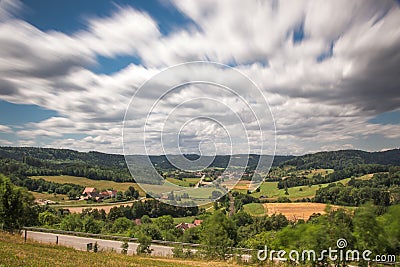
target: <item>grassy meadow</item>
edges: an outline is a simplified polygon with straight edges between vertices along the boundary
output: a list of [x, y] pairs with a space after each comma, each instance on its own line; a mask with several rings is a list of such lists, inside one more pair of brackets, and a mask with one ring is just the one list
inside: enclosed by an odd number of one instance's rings
[[248, 203], [250, 204], [245, 204], [243, 207], [244, 211], [253, 216], [262, 216], [266, 214], [266, 211], [263, 205], [264, 204], [258, 203]]
[[227, 266], [237, 266], [236, 264], [223, 262], [203, 262], [195, 260], [188, 260], [145, 256], [129, 255], [124, 255], [111, 252], [101, 252], [97, 253], [78, 251], [71, 248], [60, 246], [44, 244], [31, 241], [24, 242], [23, 238], [17, 235], [11, 235], [0, 231], [0, 266], [18, 266], [41, 267], [50, 266], [54, 267], [63, 266], [79, 267], [96, 266], [107, 266], [112, 267], [128, 266], [137, 267], [152, 266], [156, 267], [161, 266], [173, 267], [206, 266], [224, 267]]
[[72, 176], [64, 175], [58, 176], [32, 176], [29, 178], [35, 179], [39, 179], [41, 178], [47, 181], [54, 182], [62, 184], [68, 183], [81, 185], [87, 187], [94, 187], [100, 190], [103, 189], [107, 189], [112, 188], [118, 191], [122, 191], [123, 192], [127, 190], [129, 186], [133, 186], [137, 190], [139, 190], [141, 196], [145, 195], [143, 191], [136, 183], [128, 182], [119, 183], [117, 182], [105, 180], [94, 180], [83, 177]]

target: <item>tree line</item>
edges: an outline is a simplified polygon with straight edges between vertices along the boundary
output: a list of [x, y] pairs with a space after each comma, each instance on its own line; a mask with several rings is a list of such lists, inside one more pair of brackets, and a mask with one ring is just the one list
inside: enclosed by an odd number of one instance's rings
[[358, 206], [371, 201], [374, 205], [385, 206], [400, 204], [400, 167], [391, 167], [387, 173], [375, 173], [372, 178], [368, 180], [362, 180], [351, 178], [347, 185], [344, 185], [340, 183], [333, 183], [324, 188], [321, 188], [317, 190], [314, 200], [315, 202], [336, 204], [339, 205], [343, 205]]
[[375, 173], [380, 172], [387, 172], [394, 167], [390, 165], [368, 164], [360, 164], [356, 165], [352, 165], [342, 170], [338, 170], [324, 176], [319, 173], [315, 174], [310, 178], [304, 176], [298, 177], [296, 176], [288, 177], [283, 180], [281, 179], [278, 183], [278, 188], [281, 189], [299, 186], [303, 186], [321, 184], [335, 182], [347, 178], [362, 176], [362, 175]]

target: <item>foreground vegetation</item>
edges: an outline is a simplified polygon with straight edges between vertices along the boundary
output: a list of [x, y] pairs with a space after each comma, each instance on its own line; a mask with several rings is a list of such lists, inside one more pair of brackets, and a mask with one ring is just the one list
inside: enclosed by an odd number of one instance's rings
[[99, 266], [136, 266], [140, 267], [147, 266], [165, 266], [176, 267], [199, 266], [209, 266], [209, 264], [216, 267], [235, 266], [234, 263], [215, 262], [207, 263], [196, 260], [187, 260], [144, 256], [132, 255], [123, 255], [110, 252], [103, 252], [95, 253], [78, 251], [70, 248], [59, 246], [43, 244], [31, 241], [25, 242], [20, 236], [0, 232], [0, 266], [27, 266], [31, 267], [52, 266], [71, 266], [76, 267]]

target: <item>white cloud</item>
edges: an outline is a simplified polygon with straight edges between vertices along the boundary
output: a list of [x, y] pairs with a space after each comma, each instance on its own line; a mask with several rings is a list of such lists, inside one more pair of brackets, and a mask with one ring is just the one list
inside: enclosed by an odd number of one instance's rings
[[[400, 10], [396, 3], [389, 1], [331, 1], [323, 4], [318, 1], [231, 1], [171, 1], [178, 10], [194, 22], [190, 25], [164, 35], [160, 31], [156, 20], [145, 13], [131, 8], [119, 9], [107, 17], [87, 19], [87, 29], [69, 35], [54, 31], [42, 31], [24, 21], [12, 17], [13, 12], [21, 7], [18, 2], [2, 1], [0, 7], [0, 99], [15, 103], [34, 104], [57, 112], [58, 116], [36, 123], [30, 123], [15, 132], [23, 141], [34, 144], [44, 137], [54, 140], [39, 144], [76, 148], [82, 150], [120, 151], [121, 143], [122, 120], [130, 98], [141, 84], [165, 67], [190, 60], [208, 60], [237, 65], [238, 69], [247, 75], [261, 88], [268, 99], [275, 117], [278, 136], [278, 152], [302, 153], [316, 149], [307, 143], [318, 139], [320, 148], [352, 146], [352, 140], [375, 134], [391, 139], [399, 139], [400, 126], [371, 124], [368, 120], [378, 114], [399, 108], [400, 103], [398, 70], [400, 66]], [[232, 116], [220, 106], [204, 102], [190, 104], [182, 108], [174, 123], [178, 125], [190, 117], [217, 113], [229, 127], [239, 127]], [[114, 57], [121, 55], [132, 55], [141, 59], [143, 65], [131, 65], [111, 75], [97, 74], [87, 69], [97, 64], [97, 56]], [[185, 137], [193, 141], [190, 145], [197, 144], [199, 136], [214, 135], [215, 143], [220, 145], [223, 135], [212, 123], [202, 122], [185, 132]], [[160, 114], [167, 113], [183, 100], [208, 95], [205, 91], [192, 88], [175, 94], [158, 107]], [[142, 104], [135, 107], [135, 116], [128, 125], [136, 130], [146, 114], [142, 108], [160, 93], [156, 90], [148, 90], [141, 98]], [[237, 87], [242, 95], [246, 95], [247, 87], [227, 72], [217, 76], [223, 84]], [[220, 101], [236, 109], [235, 99], [216, 92], [210, 94]], [[294, 32], [302, 27], [305, 39], [293, 42]], [[168, 82], [188, 79], [186, 72], [172, 77]], [[10, 133], [9, 126], [2, 125], [0, 131]], [[340, 145], [322, 144], [336, 141], [346, 142]], [[159, 147], [153, 138], [154, 154]], [[72, 133], [81, 137], [68, 138]], [[245, 118], [246, 112], [240, 112]]]
[[11, 133], [12, 131], [12, 129], [8, 126], [4, 125], [0, 125], [0, 133], [3, 133], [1, 132], [6, 133]]

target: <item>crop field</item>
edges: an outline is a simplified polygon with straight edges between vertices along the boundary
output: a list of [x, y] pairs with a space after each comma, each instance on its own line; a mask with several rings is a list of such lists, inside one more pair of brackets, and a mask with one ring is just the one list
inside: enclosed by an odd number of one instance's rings
[[[324, 214], [327, 204], [318, 203], [302, 202], [297, 203], [264, 203], [264, 207], [268, 215], [277, 214], [281, 213], [286, 216], [288, 220], [294, 220], [301, 219], [308, 220], [313, 213], [317, 213]], [[333, 206], [332, 204], [331, 208], [338, 208], [338, 206]]]
[[245, 190], [247, 191], [249, 187], [249, 185], [251, 181], [244, 180], [240, 180], [234, 187], [235, 190]]
[[[318, 203], [302, 202], [294, 203], [263, 203], [265, 204], [257, 203], [252, 203], [244, 205], [244, 211], [254, 216], [261, 216], [266, 215], [270, 216], [274, 214], [282, 214], [286, 216], [288, 220], [296, 220], [301, 219], [308, 220], [313, 213], [317, 213], [324, 214], [327, 204]], [[332, 204], [331, 207], [336, 209], [340, 207]]]
[[112, 207], [126, 206], [131, 206], [134, 201], [128, 201], [130, 202], [112, 203], [114, 204], [104, 205], [95, 204], [77, 205], [67, 205], [58, 206], [56, 207], [60, 207], [68, 209], [71, 213], [82, 213], [83, 210], [89, 208], [101, 210], [102, 208], [108, 214]]
[[129, 186], [133, 186], [137, 190], [139, 190], [141, 196], [145, 195], [143, 191], [136, 183], [128, 182], [120, 183], [112, 181], [104, 180], [94, 180], [83, 177], [62, 175], [58, 176], [32, 176], [29, 178], [35, 179], [39, 179], [41, 178], [45, 180], [62, 184], [68, 183], [81, 185], [87, 187], [95, 187], [100, 190], [103, 189], [107, 189], [112, 188], [118, 191], [122, 191], [123, 192], [127, 190]]
[[157, 267], [161, 266], [172, 267], [183, 267], [196, 266], [200, 267], [207, 266], [223, 267], [228, 266], [239, 266], [233, 263], [221, 262], [214, 261], [210, 262], [195, 260], [189, 260], [133, 255], [124, 255], [113, 252], [100, 252], [96, 253], [79, 251], [66, 247], [39, 243], [28, 240], [25, 244], [24, 239], [17, 235], [11, 235], [0, 231], [0, 266], [28, 266], [32, 267], [51, 266], [72, 266], [76, 267], [97, 266], [108, 266], [112, 267], [129, 266], [135, 267], [152, 266]]

